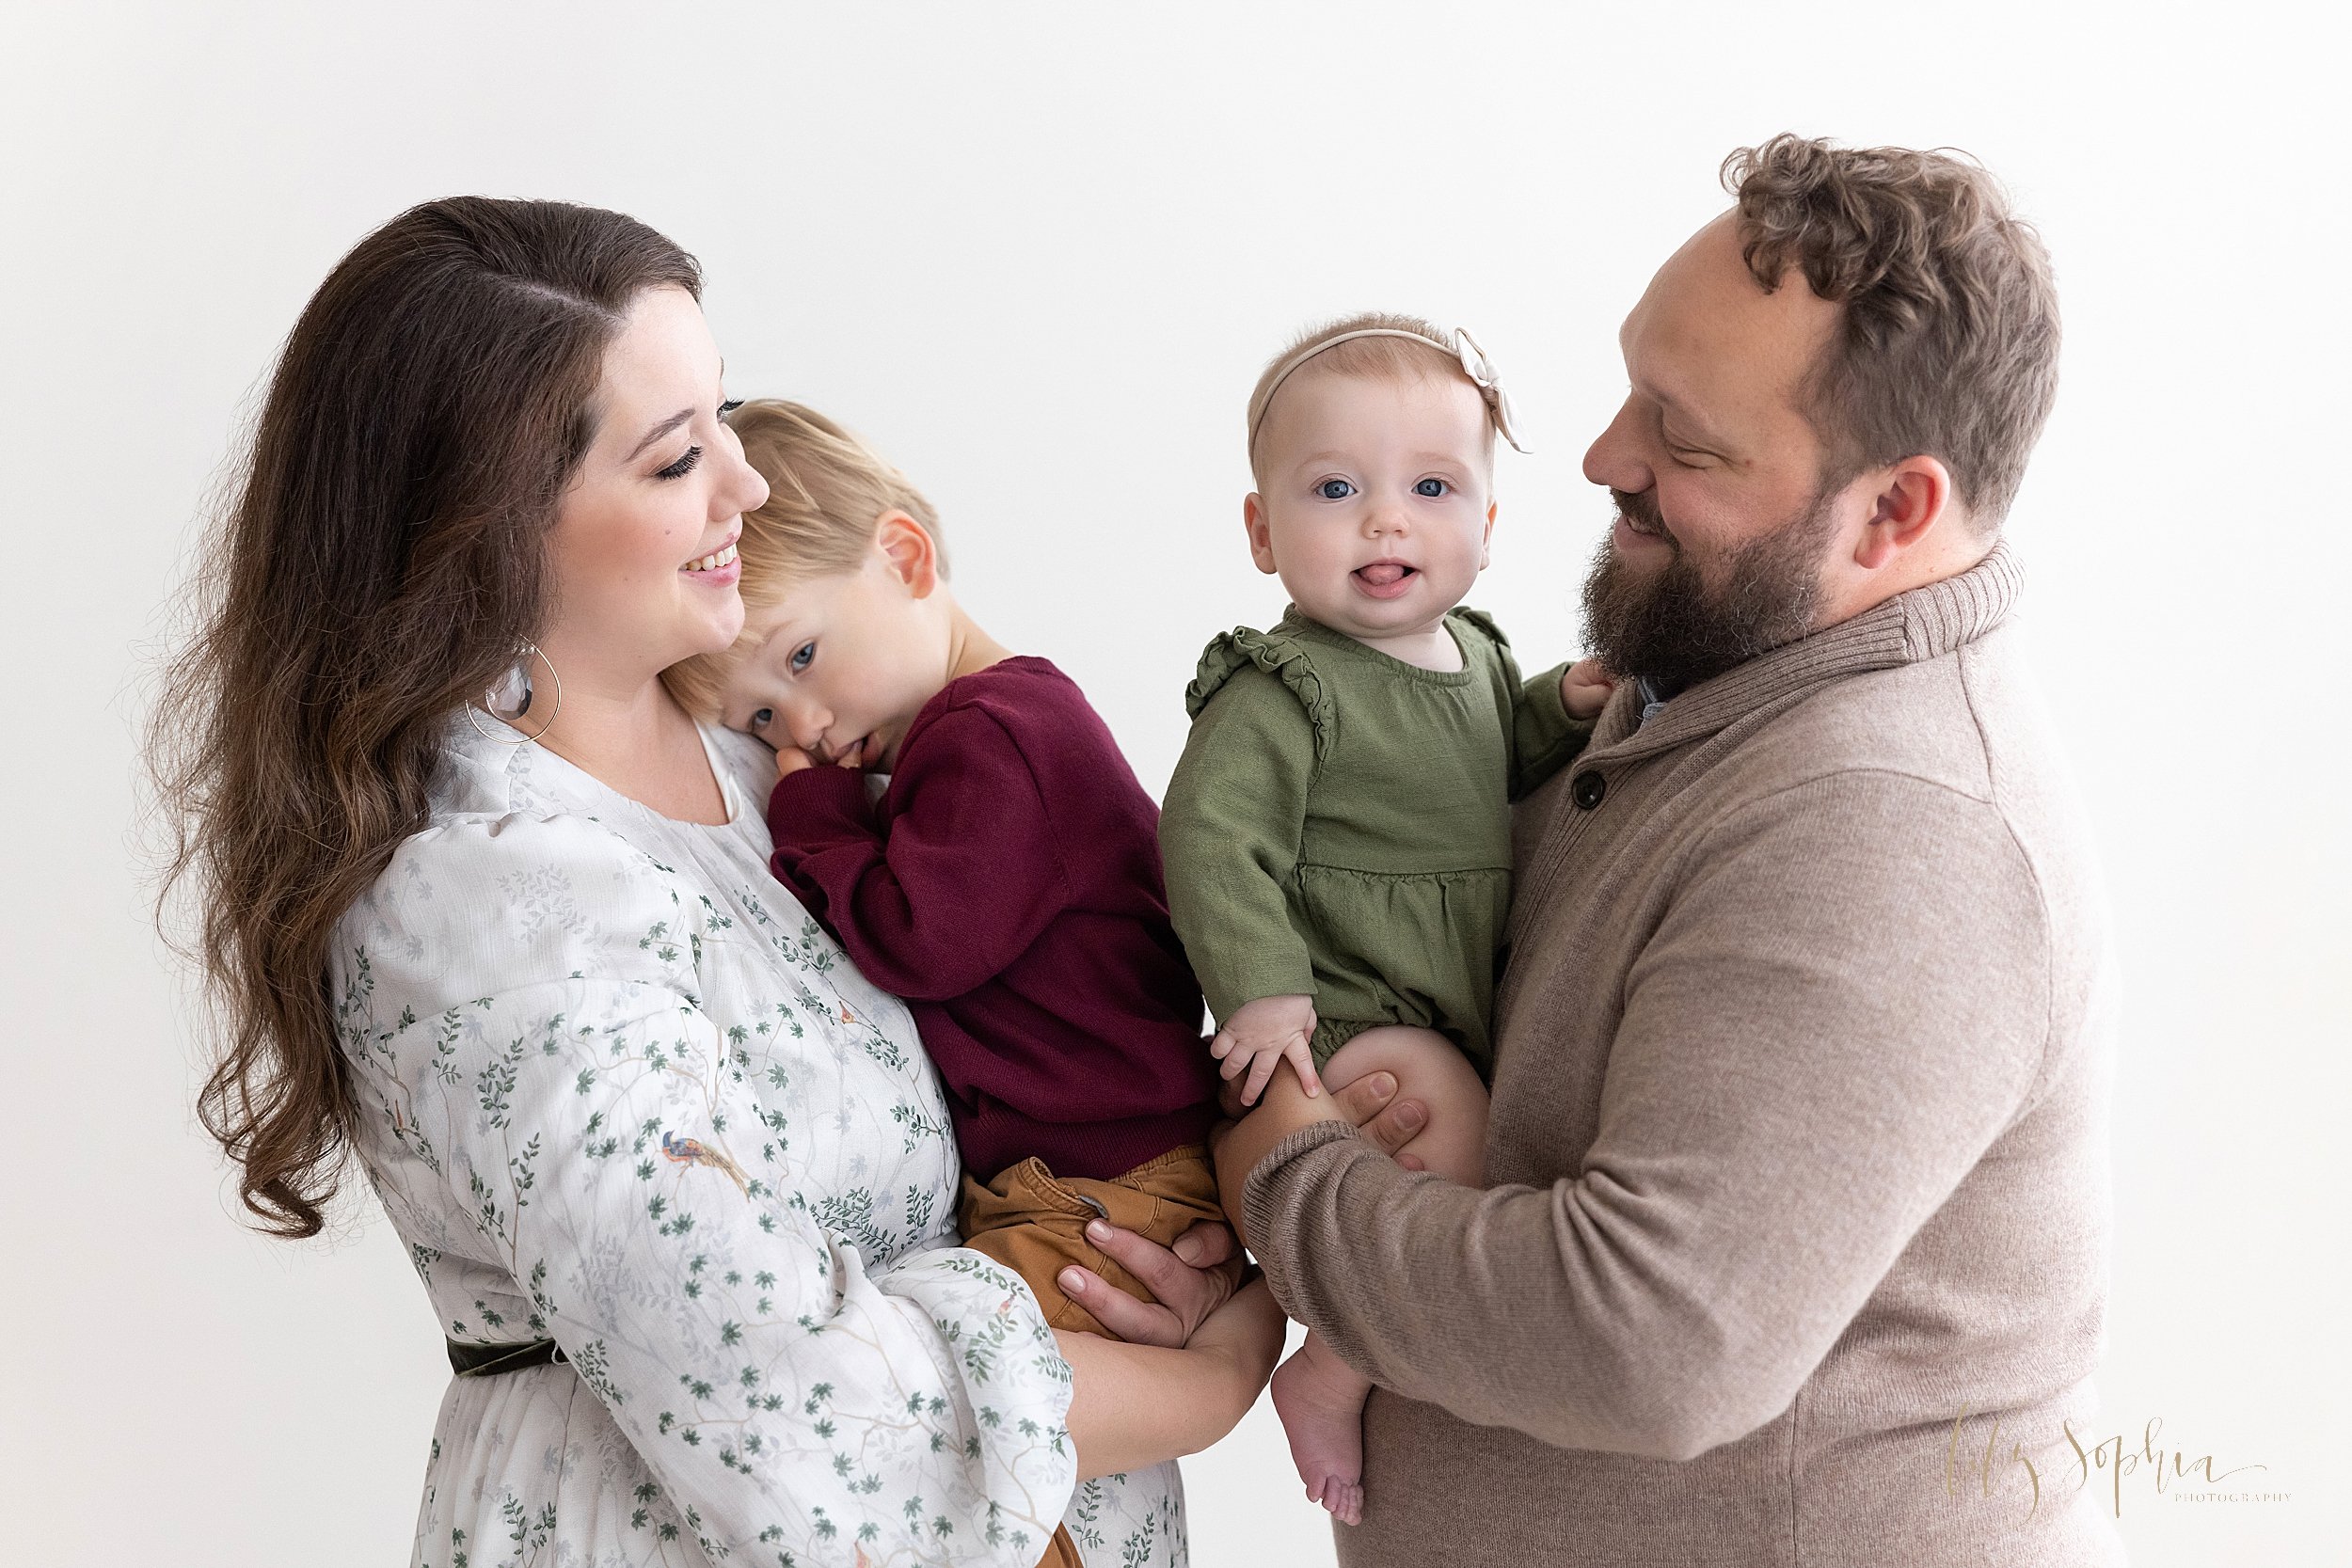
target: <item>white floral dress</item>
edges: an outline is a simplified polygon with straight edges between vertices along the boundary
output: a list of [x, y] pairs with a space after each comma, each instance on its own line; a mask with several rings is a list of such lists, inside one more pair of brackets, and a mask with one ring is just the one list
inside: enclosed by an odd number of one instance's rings
[[955, 1158], [939, 1085], [903, 1005], [867, 984], [766, 868], [771, 846], [759, 806], [773, 764], [758, 742], [723, 731], [703, 732], [733, 820], [716, 828], [668, 820], [536, 746], [485, 739], [460, 716], [430, 818], [340, 925], [330, 980], [358, 1111], [358, 1151], [450, 1338], [487, 1344], [553, 1338], [569, 1362], [451, 1382], [432, 1446], [411, 1562], [435, 1568], [728, 1563], [767, 1565], [1034, 1564], [1063, 1514], [1091, 1564], [1174, 1565], [1185, 1560], [1182, 1493], [1174, 1464], [1079, 1487], [1064, 1419], [1072, 1378], [1028, 1290], [1010, 1273], [953, 1243]]

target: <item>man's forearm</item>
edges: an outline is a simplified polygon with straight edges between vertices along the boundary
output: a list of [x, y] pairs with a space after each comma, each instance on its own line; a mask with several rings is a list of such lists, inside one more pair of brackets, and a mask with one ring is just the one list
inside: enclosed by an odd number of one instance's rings
[[1243, 1204], [1250, 1242], [1281, 1305], [1378, 1385], [1481, 1424], [1507, 1426], [1554, 1445], [1681, 1459], [1745, 1433], [1785, 1406], [1811, 1362], [1737, 1367], [1725, 1354], [1704, 1300], [1680, 1299], [1658, 1281], [1621, 1277], [1605, 1291], [1592, 1288], [1593, 1265], [1570, 1250], [1617, 1251], [1608, 1233], [1620, 1226], [1574, 1183], [1549, 1190], [1520, 1187], [1480, 1192], [1405, 1170], [1337, 1124], [1286, 1139], [1244, 1184]]

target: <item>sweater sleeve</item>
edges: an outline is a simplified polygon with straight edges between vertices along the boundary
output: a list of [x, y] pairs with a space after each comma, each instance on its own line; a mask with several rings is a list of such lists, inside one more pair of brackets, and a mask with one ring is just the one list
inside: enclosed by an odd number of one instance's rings
[[[1711, 830], [1627, 980], [1595, 1137], [1575, 1180], [1476, 1192], [1401, 1169], [1342, 1128], [1311, 1127], [1279, 1146], [1245, 1181], [1251, 1241], [1282, 1304], [1375, 1382], [1475, 1423], [1508, 1426], [1550, 1444], [1682, 1461], [1745, 1434], [1782, 1412], [1908, 1243], [2026, 1103], [2050, 1031], [2050, 926], [2034, 876], [1995, 809], [1909, 776], [1861, 772], [1816, 780], [1752, 804]], [[1541, 1019], [1513, 1021], [1523, 1049], [1542, 1051]], [[1984, 985], [1988, 972], [2024, 980]]]
[[1285, 889], [1298, 863], [1308, 790], [1316, 763], [1312, 721], [1295, 696], [1275, 677], [1251, 667], [1236, 672], [1199, 714], [1168, 786], [1159, 826], [1171, 919], [1212, 1011], [1220, 1023], [1246, 1003], [1268, 996], [1315, 994], [1309, 945], [1291, 922]]
[[1001, 973], [1032, 945], [1071, 897], [1046, 803], [1019, 745], [999, 721], [980, 707], [959, 707], [938, 716], [902, 757], [891, 788], [898, 810], [884, 827], [866, 798], [863, 775], [837, 768], [811, 768], [780, 779], [768, 805], [775, 875], [835, 936], [860, 971], [878, 985], [909, 1000], [944, 1000], [965, 994]]

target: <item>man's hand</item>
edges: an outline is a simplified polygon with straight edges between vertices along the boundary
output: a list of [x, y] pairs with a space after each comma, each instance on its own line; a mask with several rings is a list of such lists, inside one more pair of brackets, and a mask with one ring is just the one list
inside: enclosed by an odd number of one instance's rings
[[1428, 1121], [1427, 1108], [1418, 1101], [1397, 1101], [1398, 1080], [1386, 1070], [1368, 1073], [1326, 1096], [1311, 1099], [1296, 1083], [1277, 1078], [1267, 1090], [1263, 1105], [1237, 1122], [1219, 1124], [1209, 1135], [1221, 1200], [1237, 1234], [1241, 1234], [1243, 1189], [1248, 1176], [1273, 1148], [1293, 1132], [1325, 1120], [1343, 1120], [1356, 1126], [1364, 1138], [1391, 1157], [1420, 1133]]
[[1320, 1097], [1323, 1088], [1313, 1067], [1309, 1042], [1317, 1019], [1311, 997], [1277, 996], [1256, 999], [1238, 1008], [1219, 1030], [1211, 1044], [1211, 1054], [1222, 1063], [1221, 1075], [1228, 1082], [1247, 1073], [1239, 1099], [1243, 1106], [1254, 1105], [1281, 1061], [1289, 1059], [1308, 1098]]
[[1616, 678], [1597, 658], [1588, 657], [1571, 664], [1564, 673], [1561, 684], [1562, 700], [1569, 717], [1579, 720], [1589, 720], [1598, 717], [1616, 683]]

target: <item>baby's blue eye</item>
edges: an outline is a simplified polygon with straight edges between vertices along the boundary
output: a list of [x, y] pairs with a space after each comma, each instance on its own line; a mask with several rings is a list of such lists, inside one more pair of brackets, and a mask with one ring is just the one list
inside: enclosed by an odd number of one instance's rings
[[1325, 499], [1333, 500], [1343, 499], [1355, 493], [1355, 488], [1348, 481], [1334, 478], [1324, 481], [1317, 487], [1317, 493]]
[[1435, 478], [1426, 478], [1417, 483], [1415, 489], [1415, 494], [1427, 498], [1438, 498], [1443, 496], [1447, 489], [1446, 481]]
[[773, 709], [769, 707], [763, 707], [756, 710], [750, 716], [749, 724], [753, 731], [764, 730], [773, 720]]
[[811, 641], [795, 650], [789, 658], [788, 665], [791, 671], [796, 673], [804, 671], [813, 659], [815, 642]]

